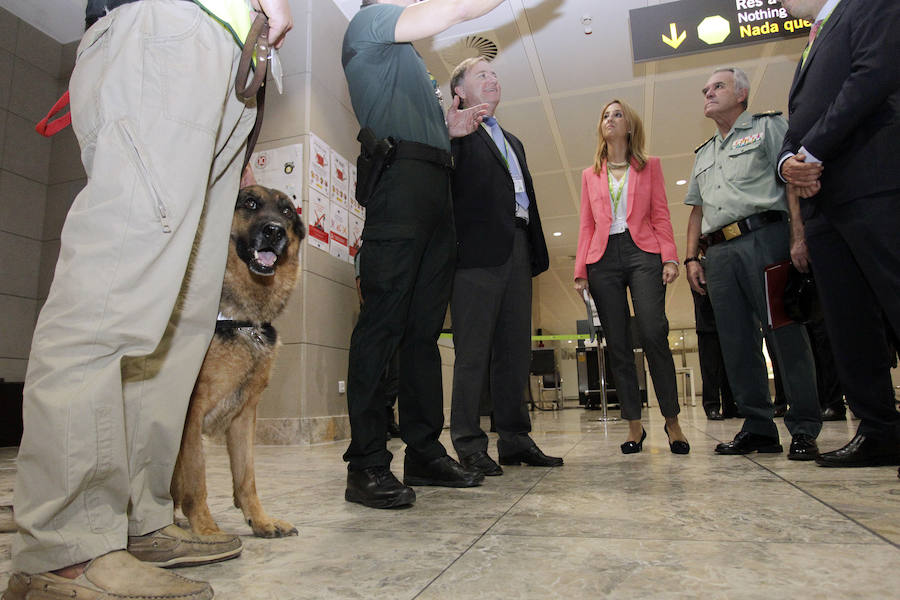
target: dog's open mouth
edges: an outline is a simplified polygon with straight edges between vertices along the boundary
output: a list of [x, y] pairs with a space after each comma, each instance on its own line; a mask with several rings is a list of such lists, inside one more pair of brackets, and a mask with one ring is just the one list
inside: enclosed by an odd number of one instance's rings
[[255, 274], [265, 276], [272, 276], [275, 272], [275, 267], [278, 257], [276, 253], [270, 249], [260, 249], [258, 250], [253, 250], [251, 259], [248, 265], [251, 271]]

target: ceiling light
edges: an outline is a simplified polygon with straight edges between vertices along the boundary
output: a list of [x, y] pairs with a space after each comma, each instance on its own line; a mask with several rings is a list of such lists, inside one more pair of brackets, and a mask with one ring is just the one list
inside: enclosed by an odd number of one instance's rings
[[676, 185], [681, 186], [685, 185], [687, 182], [687, 180], [683, 179], [681, 179], [676, 181]]
[[581, 23], [584, 29], [585, 35], [591, 35], [593, 30], [592, 27], [592, 17], [589, 15], [584, 15], [581, 19]]
[[560, 232], [556, 231], [558, 232], [553, 232], [552, 236], [553, 235], [555, 237], [561, 237], [563, 235], [562, 232]]

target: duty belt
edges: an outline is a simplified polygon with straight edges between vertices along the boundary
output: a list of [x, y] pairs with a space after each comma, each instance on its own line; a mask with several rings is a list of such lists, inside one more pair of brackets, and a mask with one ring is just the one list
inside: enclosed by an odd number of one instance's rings
[[784, 213], [780, 211], [771, 210], [755, 214], [730, 224], [718, 230], [705, 235], [710, 246], [739, 237], [762, 228], [773, 223], [780, 222], [784, 219]]
[[395, 145], [395, 149], [391, 158], [392, 162], [399, 159], [408, 159], [419, 160], [433, 163], [448, 169], [453, 169], [454, 165], [452, 155], [446, 151], [429, 145], [411, 141], [403, 140], [394, 141]]

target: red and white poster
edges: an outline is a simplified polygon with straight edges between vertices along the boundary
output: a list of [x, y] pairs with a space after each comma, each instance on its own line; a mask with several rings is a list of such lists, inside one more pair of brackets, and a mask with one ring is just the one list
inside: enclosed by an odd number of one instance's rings
[[350, 208], [348, 191], [349, 189], [349, 173], [347, 160], [337, 153], [332, 150], [331, 159], [331, 201], [346, 209]]
[[344, 208], [335, 203], [331, 203], [330, 248], [330, 253], [336, 258], [343, 261], [348, 261], [349, 257], [348, 244], [348, 211]]
[[311, 190], [316, 190], [323, 194], [326, 199], [330, 198], [331, 162], [331, 151], [330, 147], [314, 134], [310, 133], [309, 180], [309, 186]]
[[331, 215], [330, 212], [330, 201], [318, 191], [311, 188], [309, 193], [308, 235], [307, 237], [309, 245], [324, 251], [329, 252], [329, 237]]

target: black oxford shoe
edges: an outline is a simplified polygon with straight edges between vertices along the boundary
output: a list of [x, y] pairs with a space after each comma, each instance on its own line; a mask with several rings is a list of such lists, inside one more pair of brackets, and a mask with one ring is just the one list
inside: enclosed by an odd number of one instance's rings
[[822, 421], [846, 421], [846, 409], [840, 410], [832, 407], [828, 407], [822, 411], [821, 416]]
[[416, 497], [414, 490], [400, 482], [386, 466], [375, 466], [357, 471], [348, 471], [345, 500], [362, 504], [368, 507], [383, 509], [394, 508], [412, 505], [415, 501]]
[[486, 476], [499, 476], [503, 474], [502, 468], [485, 452], [481, 451], [467, 455], [461, 458], [460, 464], [467, 469], [473, 471], [478, 471], [482, 473]]
[[499, 460], [501, 465], [519, 465], [523, 463], [531, 466], [548, 467], [556, 467], [561, 466], [565, 463], [562, 458], [545, 455], [535, 444], [525, 449], [515, 453], [505, 455], [501, 454]]
[[801, 433], [793, 436], [790, 446], [788, 456], [788, 460], [803, 461], [807, 461], [814, 460], [819, 454], [818, 447], [815, 438], [809, 435]]
[[765, 453], [779, 453], [783, 452], [783, 448], [778, 439], [749, 432], [741, 431], [735, 437], [733, 441], [721, 443], [716, 446], [715, 451], [717, 454], [728, 455], [742, 455], [754, 452]]
[[485, 477], [481, 472], [465, 468], [449, 456], [445, 455], [424, 464], [411, 460], [407, 453], [404, 463], [404, 484], [411, 486], [422, 486], [465, 487], [474, 487], [480, 485]]
[[713, 409], [707, 413], [707, 419], [716, 421], [720, 420], [724, 420], [725, 418], [722, 413], [718, 410]]
[[843, 447], [833, 451], [820, 454], [816, 459], [817, 465], [829, 467], [862, 467], [900, 465], [900, 444], [896, 441], [885, 441], [869, 437], [863, 434], [857, 433], [853, 439]]

